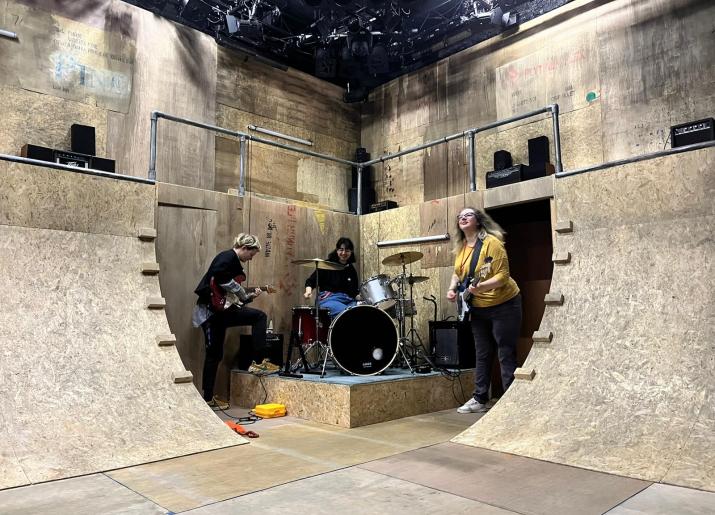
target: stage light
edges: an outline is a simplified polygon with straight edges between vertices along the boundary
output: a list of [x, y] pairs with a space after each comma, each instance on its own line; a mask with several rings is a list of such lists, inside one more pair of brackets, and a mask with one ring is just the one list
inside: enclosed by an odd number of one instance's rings
[[371, 49], [372, 37], [370, 33], [366, 30], [362, 30], [357, 34], [352, 36], [348, 36], [348, 41], [351, 52], [353, 56], [361, 58], [367, 57], [370, 53]]
[[261, 23], [257, 20], [251, 20], [239, 19], [231, 15], [226, 15], [226, 27], [229, 34], [257, 42], [263, 41], [263, 28]]
[[389, 71], [389, 60], [387, 51], [383, 44], [379, 43], [374, 45], [368, 60], [368, 69], [369, 73], [374, 75], [388, 73]]
[[323, 47], [318, 47], [315, 52], [315, 73], [318, 78], [335, 78], [337, 71], [337, 61], [330, 50], [330, 49]]
[[519, 14], [515, 12], [514, 13], [507, 11], [505, 13], [501, 7], [497, 7], [491, 11], [490, 19], [490, 23], [495, 26], [502, 28], [508, 28], [518, 24], [519, 22]]
[[366, 87], [362, 85], [358, 84], [350, 85], [352, 84], [348, 82], [346, 91], [343, 97], [344, 102], [349, 103], [361, 102], [367, 99], [369, 93]]

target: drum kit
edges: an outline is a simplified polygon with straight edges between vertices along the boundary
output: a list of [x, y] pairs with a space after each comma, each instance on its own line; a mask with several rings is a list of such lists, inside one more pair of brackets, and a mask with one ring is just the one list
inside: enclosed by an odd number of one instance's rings
[[[294, 373], [302, 367], [305, 373], [317, 373], [310, 370], [322, 364], [321, 378], [325, 375], [326, 364], [329, 358], [341, 369], [349, 374], [366, 376], [379, 374], [392, 365], [400, 354], [408, 368], [415, 373], [405, 350], [408, 345], [415, 346], [412, 337], [415, 333], [413, 317], [417, 314], [413, 296], [413, 285], [428, 280], [427, 276], [417, 276], [407, 273], [407, 265], [420, 260], [423, 256], [422, 252], [410, 251], [394, 254], [382, 260], [382, 264], [388, 266], [402, 266], [402, 272], [391, 279], [388, 274], [378, 274], [362, 282], [359, 288], [361, 300], [357, 305], [345, 309], [331, 321], [327, 309], [319, 308], [320, 288], [318, 279], [320, 274], [316, 273], [316, 293], [314, 306], [300, 306], [292, 308], [292, 336], [283, 375], [301, 377]], [[342, 270], [344, 265], [316, 258], [295, 260], [291, 263], [317, 270]], [[291, 363], [293, 347], [297, 347], [301, 358]], [[406, 332], [406, 321], [409, 317], [410, 329]]]

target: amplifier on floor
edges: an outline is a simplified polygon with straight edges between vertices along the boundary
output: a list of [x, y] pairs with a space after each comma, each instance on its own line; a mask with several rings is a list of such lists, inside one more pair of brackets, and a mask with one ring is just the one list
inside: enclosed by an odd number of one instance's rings
[[518, 164], [505, 169], [487, 172], [486, 177], [486, 187], [491, 188], [514, 183], [519, 182], [522, 180], [523, 165]]
[[264, 358], [268, 358], [271, 363], [279, 366], [283, 366], [283, 334], [269, 333], [266, 336], [266, 345], [262, 348], [254, 348], [252, 335], [248, 334], [241, 334], [239, 350], [236, 361], [237, 367], [241, 370], [248, 370], [252, 362], [261, 363]]
[[456, 321], [429, 321], [430, 347], [435, 364], [439, 367], [464, 369], [474, 367], [476, 362], [474, 341], [472, 335], [470, 323], [466, 321], [462, 322]]
[[671, 147], [673, 148], [714, 140], [715, 140], [715, 124], [713, 118], [707, 118], [702, 120], [696, 121], [670, 127]]

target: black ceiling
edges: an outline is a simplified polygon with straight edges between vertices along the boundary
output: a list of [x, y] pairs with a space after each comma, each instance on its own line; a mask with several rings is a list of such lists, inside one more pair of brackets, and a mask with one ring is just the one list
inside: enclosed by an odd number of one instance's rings
[[571, 0], [246, 0], [124, 0], [130, 3], [213, 36], [219, 44], [246, 52], [280, 66], [289, 66], [346, 87], [346, 102], [363, 100], [371, 89], [394, 78], [422, 67], [503, 32], [515, 29], [518, 24], [536, 17]]

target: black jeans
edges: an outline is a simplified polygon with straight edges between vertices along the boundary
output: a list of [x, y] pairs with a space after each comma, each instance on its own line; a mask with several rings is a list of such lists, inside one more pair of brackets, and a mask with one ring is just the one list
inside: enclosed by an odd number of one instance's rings
[[476, 355], [475, 388], [473, 395], [474, 399], [483, 404], [489, 401], [489, 391], [494, 353], [497, 352], [500, 365], [503, 388], [505, 392], [512, 383], [516, 366], [516, 350], [522, 317], [522, 303], [520, 294], [508, 301], [496, 306], [482, 308], [472, 307], [470, 312], [472, 331], [475, 343]]
[[251, 325], [252, 329], [252, 337], [254, 348], [264, 348], [266, 339], [267, 317], [263, 311], [246, 307], [242, 307], [238, 309], [234, 308], [214, 314], [201, 325], [204, 333], [206, 349], [202, 380], [203, 396], [206, 401], [212, 400], [214, 393], [214, 385], [218, 366], [223, 357], [224, 344], [226, 329], [230, 327]]

